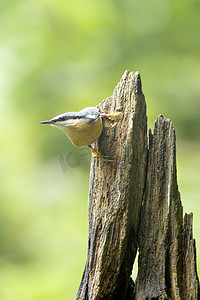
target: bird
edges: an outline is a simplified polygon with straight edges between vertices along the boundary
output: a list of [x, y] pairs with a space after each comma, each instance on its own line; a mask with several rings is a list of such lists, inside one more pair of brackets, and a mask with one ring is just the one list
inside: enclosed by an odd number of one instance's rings
[[39, 123], [54, 126], [64, 131], [72, 143], [74, 145], [78, 147], [81, 146], [88, 146], [91, 150], [93, 154], [93, 158], [99, 156], [106, 160], [108, 160], [90, 145], [97, 141], [101, 134], [103, 129], [103, 124], [102, 119], [105, 118], [111, 119], [116, 117], [122, 114], [121, 112], [107, 114], [103, 113], [102, 115], [97, 107], [87, 107], [77, 112], [69, 112], [61, 114], [49, 120], [43, 121]]

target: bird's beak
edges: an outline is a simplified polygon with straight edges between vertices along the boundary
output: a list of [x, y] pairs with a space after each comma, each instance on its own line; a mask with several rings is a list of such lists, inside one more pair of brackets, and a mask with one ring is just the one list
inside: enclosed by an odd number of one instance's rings
[[52, 124], [52, 121], [50, 120], [46, 120], [48, 121], [43, 121], [39, 123], [41, 124]]

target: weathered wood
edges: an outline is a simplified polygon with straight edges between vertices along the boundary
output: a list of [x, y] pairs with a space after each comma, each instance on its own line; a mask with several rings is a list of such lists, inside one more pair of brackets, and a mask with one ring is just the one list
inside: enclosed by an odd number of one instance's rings
[[187, 214], [183, 225], [183, 210], [178, 189], [176, 170], [176, 143], [175, 132], [171, 121], [160, 115], [155, 123], [154, 134], [149, 133], [149, 144], [148, 167], [146, 185], [144, 197], [144, 204], [142, 210], [139, 231], [139, 247], [138, 274], [136, 282], [136, 293], [135, 298], [139, 300], [146, 299], [199, 299], [199, 285], [196, 267], [195, 242], [192, 236], [192, 216]]
[[192, 226], [193, 217], [192, 213], [188, 214], [185, 214], [184, 220], [183, 235], [182, 250], [183, 256], [183, 260], [182, 265], [183, 263], [182, 276], [183, 279], [182, 284], [182, 290], [183, 290], [182, 294], [184, 295], [183, 299], [200, 299], [199, 280], [197, 275], [196, 256], [196, 251], [195, 240], [193, 239]]
[[[126, 71], [113, 93], [112, 97], [106, 99], [99, 106], [100, 111], [106, 113], [121, 111], [123, 115], [113, 120], [104, 120], [104, 127], [102, 135], [94, 147], [102, 154], [113, 158], [113, 162], [106, 162], [100, 158], [92, 159], [90, 179], [88, 253], [86, 265], [82, 279], [76, 298], [78, 300], [141, 300], [160, 299], [195, 300], [200, 299], [199, 282], [197, 275], [195, 242], [192, 232], [192, 214], [185, 215], [183, 222], [183, 209], [178, 189], [176, 163], [176, 141], [175, 132], [171, 121], [160, 115], [156, 121], [153, 134], [149, 131], [149, 149], [147, 149], [147, 124], [145, 99], [141, 89], [141, 82], [139, 73], [133, 73]], [[132, 281], [131, 277], [132, 268], [138, 246], [139, 246], [138, 271], [136, 283]]]
[[101, 137], [95, 146], [101, 154], [112, 156], [113, 163], [104, 161], [100, 158], [92, 159], [90, 181], [89, 206], [89, 222], [88, 255], [85, 269], [76, 299], [118, 299], [122, 300], [126, 298], [126, 294], [132, 294], [132, 284], [128, 285], [137, 248], [137, 232], [146, 171], [147, 139], [147, 129], [146, 106], [143, 94], [141, 88], [141, 81], [139, 73], [133, 73], [126, 71], [118, 85], [114, 90], [112, 97], [105, 100], [98, 106], [101, 112], [108, 113], [116, 112], [120, 111], [124, 114], [113, 120], [104, 120], [104, 129]]

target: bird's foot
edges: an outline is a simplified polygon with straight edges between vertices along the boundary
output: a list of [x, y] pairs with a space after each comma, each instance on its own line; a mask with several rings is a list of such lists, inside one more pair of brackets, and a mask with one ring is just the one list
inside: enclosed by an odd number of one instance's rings
[[91, 149], [93, 156], [93, 158], [97, 158], [98, 157], [105, 161], [110, 162], [112, 162], [115, 161], [110, 158], [108, 157], [110, 156], [105, 156], [101, 154], [101, 153], [96, 151], [95, 149], [90, 146], [92, 145], [87, 146]]
[[102, 117], [110, 119], [114, 118], [120, 115], [122, 115], [122, 112], [116, 112], [118, 113], [106, 114], [101, 114]]

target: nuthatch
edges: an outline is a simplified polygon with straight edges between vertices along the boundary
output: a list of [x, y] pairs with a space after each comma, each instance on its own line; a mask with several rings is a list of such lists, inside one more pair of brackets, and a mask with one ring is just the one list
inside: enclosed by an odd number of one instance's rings
[[101, 114], [97, 107], [88, 107], [78, 112], [70, 112], [59, 115], [50, 120], [42, 121], [41, 124], [48, 124], [59, 128], [63, 130], [67, 135], [71, 141], [75, 146], [86, 146], [90, 147], [94, 156], [103, 156], [93, 149], [91, 145], [93, 143], [99, 138], [102, 132], [103, 126], [102, 118], [113, 118], [121, 114], [121, 112], [110, 114]]

